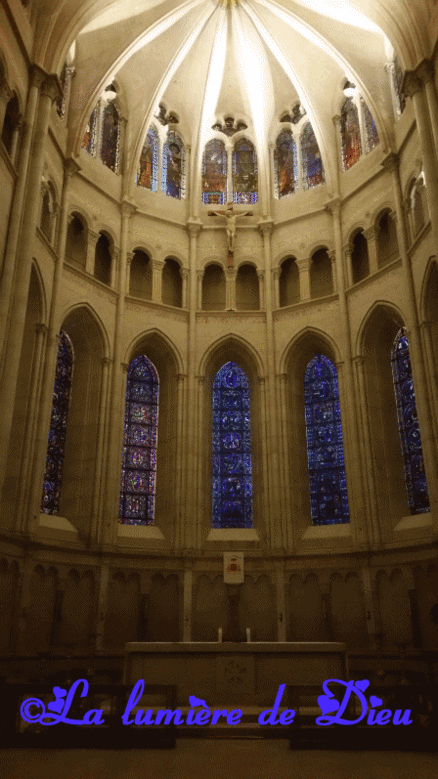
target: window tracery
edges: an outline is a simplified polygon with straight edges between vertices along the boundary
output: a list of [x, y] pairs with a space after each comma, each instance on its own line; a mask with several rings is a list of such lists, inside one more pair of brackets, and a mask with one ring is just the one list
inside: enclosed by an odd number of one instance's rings
[[70, 403], [74, 364], [74, 355], [73, 348], [70, 338], [65, 332], [61, 331], [59, 341], [49, 434], [42, 496], [41, 513], [54, 515], [58, 514], [60, 500], [65, 454], [65, 448], [67, 432], [67, 422]]
[[401, 328], [397, 334], [392, 348], [391, 361], [400, 437], [402, 449], [405, 475], [405, 481], [410, 511], [412, 515], [428, 512], [430, 508], [427, 483], [425, 474], [420, 430], [418, 420], [408, 341], [405, 329]]
[[118, 110], [113, 101], [115, 99], [104, 96], [109, 92], [116, 96], [111, 84], [105, 91], [104, 95], [98, 102], [91, 115], [84, 134], [82, 142], [82, 148], [92, 156], [100, 158], [104, 165], [114, 172], [118, 172], [120, 152], [120, 119]]
[[340, 524], [349, 522], [349, 510], [344, 461], [343, 442], [337, 374], [334, 364], [326, 357], [320, 354], [312, 359], [307, 366], [304, 377], [305, 413], [311, 508], [312, 521], [314, 525]]
[[137, 186], [145, 188], [155, 192], [157, 191], [158, 179], [159, 140], [156, 128], [152, 125], [148, 130], [140, 158], [139, 168], [137, 176]]
[[163, 147], [162, 168], [162, 179], [161, 186], [164, 193], [169, 196], [178, 199], [184, 199], [185, 195], [185, 150], [183, 142], [180, 136], [173, 130], [169, 130], [166, 140]]
[[212, 436], [213, 440], [212, 520], [213, 528], [251, 528], [253, 523], [251, 436], [250, 421], [250, 398], [248, 378], [242, 368], [234, 362], [227, 362], [216, 374], [213, 384], [212, 406], [213, 416]]
[[204, 151], [202, 165], [202, 202], [206, 204], [217, 204], [224, 205], [227, 201], [227, 171], [228, 161], [224, 143], [217, 139], [212, 139], [206, 145]]
[[136, 525], [152, 525], [154, 520], [158, 426], [159, 392], [159, 379], [155, 366], [144, 354], [133, 359], [128, 368], [125, 408], [124, 433], [119, 511], [120, 521], [125, 524]]
[[235, 143], [233, 154], [233, 202], [239, 204], [255, 204], [258, 200], [258, 187], [257, 156], [254, 146], [250, 141], [245, 138], [241, 138]]

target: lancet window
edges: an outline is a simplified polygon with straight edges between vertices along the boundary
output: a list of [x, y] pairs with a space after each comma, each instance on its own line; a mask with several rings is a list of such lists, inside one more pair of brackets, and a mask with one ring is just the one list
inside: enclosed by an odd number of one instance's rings
[[234, 362], [227, 362], [217, 373], [213, 383], [212, 409], [213, 415], [212, 437], [213, 443], [212, 523], [214, 528], [252, 528], [253, 518], [252, 471], [250, 409], [250, 396], [248, 379], [242, 368]]
[[[120, 152], [120, 119], [118, 110], [113, 101], [115, 96], [114, 88], [111, 84], [105, 91], [104, 95], [98, 102], [91, 115], [84, 134], [81, 147], [93, 156], [100, 158], [103, 163], [114, 172], [118, 173]], [[108, 93], [114, 95], [110, 100], [108, 97]]]
[[58, 514], [60, 500], [65, 454], [65, 447], [67, 431], [67, 422], [71, 396], [74, 362], [73, 346], [69, 337], [65, 332], [61, 331], [59, 341], [50, 426], [48, 440], [41, 508], [42, 513], [54, 515]]
[[233, 202], [239, 204], [255, 204], [258, 200], [258, 187], [257, 156], [254, 146], [247, 138], [242, 138], [236, 142], [233, 153]]
[[430, 509], [428, 490], [424, 466], [421, 437], [417, 414], [416, 401], [413, 382], [408, 340], [403, 327], [397, 334], [392, 348], [391, 363], [396, 401], [399, 430], [402, 449], [407, 493], [410, 512], [414, 515], [426, 512]]
[[309, 189], [314, 187], [326, 181], [319, 147], [311, 124], [307, 123], [303, 129], [301, 136], [301, 152], [303, 189]]
[[159, 389], [159, 379], [155, 366], [146, 356], [142, 355], [135, 358], [128, 367], [125, 411], [119, 516], [121, 523], [135, 525], [152, 525], [154, 518], [157, 450]]
[[163, 147], [162, 170], [162, 179], [161, 184], [163, 192], [169, 196], [178, 199], [184, 199], [185, 195], [185, 150], [183, 142], [179, 135], [174, 130], [169, 130], [166, 140]]
[[365, 101], [361, 98], [360, 102], [361, 106], [364, 124], [364, 129], [366, 140], [366, 148], [367, 152], [372, 150], [378, 146], [380, 142], [376, 126], [371, 113]]
[[343, 165], [345, 171], [351, 168], [359, 159], [362, 152], [362, 148], [359, 119], [359, 115], [357, 107], [351, 98], [346, 98], [341, 110], [340, 125]]
[[159, 140], [157, 131], [155, 127], [151, 126], [148, 131], [146, 136], [145, 141], [140, 158], [139, 168], [137, 178], [137, 185], [155, 192], [157, 191], [158, 179]]
[[406, 98], [402, 90], [404, 74], [397, 57], [395, 55], [392, 65], [391, 70], [397, 114], [400, 116], [404, 111], [406, 106]]
[[202, 165], [202, 202], [206, 204], [225, 204], [227, 200], [227, 155], [224, 143], [217, 139], [212, 139], [206, 145], [204, 151]]
[[276, 142], [274, 156], [274, 165], [277, 195], [279, 199], [295, 192], [298, 176], [298, 168], [297, 149], [295, 140], [290, 130], [285, 129], [278, 136]]
[[304, 380], [306, 432], [312, 521], [314, 525], [340, 524], [349, 522], [349, 510], [344, 461], [343, 442], [337, 374], [335, 365], [326, 357], [319, 353], [307, 364]]

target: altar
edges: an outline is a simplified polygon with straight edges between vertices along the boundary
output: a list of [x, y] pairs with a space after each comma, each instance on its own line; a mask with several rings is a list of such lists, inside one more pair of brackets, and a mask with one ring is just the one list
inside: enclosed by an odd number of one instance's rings
[[209, 706], [221, 704], [241, 706], [268, 706], [272, 704], [280, 684], [300, 686], [317, 685], [330, 678], [349, 680], [345, 645], [341, 643], [325, 642], [259, 642], [241, 643], [191, 642], [147, 643], [133, 642], [125, 645], [124, 682], [132, 685], [139, 679], [144, 679], [146, 684], [170, 684], [178, 686], [178, 706], [187, 706], [188, 697], [192, 695], [205, 700]]

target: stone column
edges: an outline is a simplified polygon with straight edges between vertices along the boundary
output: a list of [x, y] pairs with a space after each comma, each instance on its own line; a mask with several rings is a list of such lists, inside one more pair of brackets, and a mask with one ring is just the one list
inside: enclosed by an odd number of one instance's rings
[[188, 269], [180, 267], [180, 274], [182, 281], [182, 308], [188, 308], [188, 285], [189, 273]]
[[85, 268], [85, 272], [90, 275], [94, 275], [95, 263], [95, 256], [96, 246], [98, 241], [100, 237], [100, 234], [88, 229], [87, 234], [87, 248]]
[[367, 491], [365, 487], [366, 471], [362, 456], [358, 430], [359, 429], [356, 390], [353, 377], [350, 322], [345, 287], [344, 269], [342, 253], [342, 234], [341, 201], [336, 198], [327, 203], [326, 208], [332, 213], [336, 261], [337, 288], [339, 305], [340, 329], [342, 336], [340, 346], [344, 359], [342, 367], [342, 377], [339, 377], [339, 387], [347, 477], [351, 526], [354, 540], [357, 548], [366, 549], [373, 540], [371, 536], [371, 529], [367, 524], [367, 518], [371, 512], [367, 500]]
[[353, 267], [352, 263], [353, 245], [352, 243], [346, 243], [343, 248], [343, 257], [345, 265], [345, 276], [347, 283], [347, 287], [351, 287], [353, 284]]
[[264, 271], [257, 271], [258, 280], [259, 284], [259, 302], [260, 300], [259, 307], [262, 311], [265, 307], [265, 276]]
[[[126, 295], [130, 296], [130, 284], [131, 264], [133, 259], [135, 255], [135, 252], [127, 252], [126, 259]], [[115, 284], [118, 284], [119, 274], [118, 274], [115, 281]], [[120, 259], [120, 250], [118, 250], [118, 259]]]
[[368, 477], [366, 481], [365, 485], [368, 490], [368, 495], [370, 510], [370, 519], [373, 529], [373, 548], [380, 548], [381, 538], [377, 497], [376, 488], [376, 478], [371, 441], [370, 420], [371, 413], [369, 408], [365, 377], [365, 358], [362, 356], [358, 356], [353, 359], [356, 373], [357, 395], [359, 400], [358, 417], [360, 424], [359, 434], [360, 440], [360, 445], [364, 453], [365, 460], [368, 464], [367, 473]]
[[152, 301], [158, 303], [162, 303], [162, 275], [165, 263], [162, 261], [152, 260]]
[[[113, 246], [111, 250], [111, 262], [110, 281], [110, 285], [113, 290], [116, 286], [116, 280], [118, 276], [118, 268], [120, 256], [120, 251], [118, 247]], [[127, 276], [126, 289], [128, 295], [129, 293], [129, 269], [128, 256], [127, 259]]]
[[19, 589], [17, 600], [19, 601], [18, 622], [16, 636], [16, 643], [15, 652], [19, 655], [26, 653], [27, 648], [24, 643], [26, 623], [28, 613], [32, 600], [32, 593], [30, 589], [30, 585], [32, 574], [36, 564], [32, 557], [28, 557], [25, 561], [18, 588]]
[[228, 268], [225, 270], [226, 290], [226, 310], [236, 310], [236, 272], [234, 268]]
[[191, 642], [192, 613], [192, 597], [193, 575], [191, 563], [186, 562], [184, 571], [183, 614], [183, 642]]
[[202, 310], [203, 297], [202, 292], [202, 288], [203, 284], [202, 284], [205, 271], [204, 269], [197, 271], [197, 309]]
[[422, 82], [415, 72], [407, 72], [404, 77], [403, 90], [406, 95], [412, 98], [414, 107], [423, 163], [423, 167], [426, 179], [426, 190], [429, 214], [431, 221], [435, 245], [435, 252], [438, 257], [438, 183], [436, 158], [433, 145], [433, 137], [429, 120], [429, 114]]
[[[292, 518], [291, 491], [291, 478], [290, 480], [291, 468], [289, 454], [288, 417], [288, 377], [286, 373], [277, 375], [277, 384], [279, 389], [280, 422], [279, 427], [281, 434], [282, 456], [284, 467], [284, 475], [283, 490], [285, 506], [285, 515]], [[292, 521], [287, 523], [287, 543], [286, 545], [288, 549], [293, 549], [294, 545], [294, 529]]]
[[378, 261], [377, 238], [377, 233], [376, 229], [374, 225], [363, 231], [363, 234], [367, 242], [368, 248], [369, 266], [369, 270], [370, 274], [375, 273], [378, 269]]
[[333, 293], [336, 293], [337, 289], [337, 284], [336, 261], [336, 250], [329, 250], [328, 254], [331, 264], [332, 283]]
[[272, 270], [273, 280], [273, 307], [277, 310], [280, 306], [280, 290], [279, 281], [281, 273], [281, 268], [275, 268]]
[[[193, 548], [197, 542], [196, 531], [197, 501], [197, 475], [196, 471], [197, 463], [197, 440], [193, 434], [196, 429], [197, 418], [196, 389], [195, 379], [196, 367], [196, 324], [197, 302], [197, 249], [198, 237], [203, 224], [197, 219], [191, 219], [186, 223], [189, 234], [189, 267], [190, 271], [189, 280], [189, 322], [188, 345], [188, 365], [187, 396], [185, 434], [185, 490], [184, 499], [180, 505], [181, 536], [184, 540], [184, 548]], [[190, 517], [190, 523], [186, 520]]]
[[286, 612], [285, 589], [284, 562], [275, 562], [276, 578], [276, 590], [277, 612], [277, 642], [286, 642]]
[[410, 354], [416, 397], [418, 418], [421, 434], [425, 468], [429, 492], [431, 511], [435, 529], [438, 530], [438, 454], [433, 432], [434, 428], [431, 406], [431, 398], [428, 393], [427, 376], [420, 332], [414, 282], [408, 250], [406, 227], [404, 219], [402, 193], [399, 172], [399, 160], [396, 154], [389, 154], [382, 164], [391, 172], [397, 217], [398, 240], [404, 278], [406, 294], [407, 325], [410, 332]]
[[109, 566], [106, 564], [102, 564], [97, 595], [96, 622], [96, 631], [95, 650], [100, 652], [104, 647], [104, 633], [109, 581]]
[[300, 300], [301, 302], [305, 301], [310, 300], [311, 295], [310, 288], [310, 272], [311, 260], [308, 258], [305, 259], [297, 260], [296, 261], [299, 273], [299, 278]]
[[266, 533], [264, 540], [268, 549], [272, 544], [273, 533], [269, 516], [268, 487], [269, 482], [268, 467], [268, 451], [266, 430], [267, 430], [266, 390], [265, 383], [265, 377], [259, 377], [259, 392], [260, 414], [260, 424], [262, 433], [261, 437], [262, 445], [262, 464], [263, 484], [259, 485], [259, 495], [261, 491], [261, 499], [262, 515], [265, 522]]
[[60, 118], [63, 119], [68, 115], [69, 106], [70, 102], [72, 80], [76, 72], [75, 68], [70, 66], [66, 68], [65, 74], [65, 78], [63, 94], [61, 101], [61, 107]]
[[438, 151], [438, 105], [434, 77], [434, 66], [432, 60], [424, 60], [417, 69], [418, 75], [423, 83], [430, 120], [431, 128], [434, 142], [435, 158], [437, 161]]
[[127, 136], [127, 119], [121, 115], [119, 118], [119, 155], [116, 173], [121, 174], [123, 177], [123, 182], [127, 181], [127, 177], [122, 175], [124, 174], [127, 169], [127, 159], [128, 145], [126, 140]]
[[[38, 66], [33, 66], [30, 75], [30, 83], [22, 133], [21, 151], [18, 168], [18, 175], [15, 187], [10, 216], [9, 227], [0, 282], [0, 354], [4, 353], [3, 347], [7, 330], [9, 310], [13, 302], [11, 296], [16, 263], [19, 255], [18, 248], [26, 190], [28, 166], [30, 168], [31, 153], [37, 115], [39, 92], [46, 75]], [[39, 202], [37, 194], [41, 180], [41, 174], [38, 180], [31, 173], [29, 183], [33, 189], [34, 201]], [[42, 165], [38, 165], [42, 174]]]
[[375, 578], [372, 575], [369, 567], [363, 567], [361, 571], [361, 577], [362, 591], [364, 600], [367, 631], [372, 650], [377, 650], [376, 637], [380, 632], [380, 625], [378, 605], [378, 596]]
[[100, 402], [98, 413], [98, 426], [96, 456], [96, 465], [93, 494], [93, 505], [91, 521], [90, 538], [92, 542], [99, 542], [99, 529], [101, 525], [101, 518], [103, 505], [104, 501], [103, 496], [104, 485], [103, 481], [104, 471], [104, 456], [107, 433], [105, 422], [108, 410], [108, 404], [109, 370], [111, 363], [110, 358], [104, 357], [102, 360]]
[[[185, 389], [187, 377], [183, 374], [177, 374], [177, 397], [176, 401], [177, 411], [177, 429], [176, 452], [175, 496], [175, 502], [179, 512], [183, 497], [183, 486], [185, 457], [184, 456], [184, 411], [186, 403], [185, 393]], [[183, 537], [180, 524], [177, 521], [176, 526], [175, 548], [180, 548], [183, 544]]]
[[262, 428], [262, 437], [266, 436], [268, 459], [268, 481], [265, 485], [265, 490], [269, 490], [269, 512], [266, 516], [266, 522], [271, 524], [271, 544], [275, 547], [282, 547], [286, 546], [287, 530], [287, 524], [282, 507], [280, 496], [284, 482], [284, 465], [281, 455], [280, 434], [278, 422], [279, 411], [276, 382], [275, 333], [274, 335], [273, 313], [272, 275], [271, 238], [273, 226], [272, 220], [268, 219], [259, 222], [259, 228], [263, 236], [265, 279], [266, 340], [267, 352], [266, 415], [266, 427]]
[[[8, 338], [3, 365], [3, 372], [0, 387], [0, 405], [2, 412], [0, 419], [0, 486], [3, 484], [15, 399], [24, 329], [32, 264], [33, 246], [39, 209], [39, 197], [46, 140], [52, 104], [60, 89], [58, 79], [52, 76], [46, 76], [41, 87], [37, 118], [34, 127], [32, 154], [28, 156], [26, 139], [24, 158], [29, 161], [26, 191], [26, 200], [23, 215], [22, 226], [11, 301]], [[4, 267], [4, 282], [11, 268], [8, 257]], [[12, 213], [10, 232], [16, 214]], [[4, 313], [6, 313], [8, 301], [5, 301]], [[8, 292], [12, 289], [12, 280]], [[3, 283], [1, 293], [5, 291]]]
[[435, 433], [435, 438], [438, 442], [438, 365], [435, 364], [435, 359], [432, 340], [431, 322], [425, 321], [420, 324], [420, 331], [424, 347], [425, 363], [425, 367], [428, 378], [428, 384], [432, 416], [432, 421]]
[[105, 511], [105, 527], [102, 527], [103, 541], [110, 544], [116, 540], [118, 511], [117, 509], [120, 474], [120, 434], [123, 416], [122, 403], [122, 392], [124, 379], [122, 366], [123, 348], [123, 333], [126, 291], [129, 220], [136, 210], [135, 206], [125, 199], [121, 204], [120, 261], [119, 286], [115, 317], [113, 356], [112, 373], [110, 387], [110, 402], [109, 406], [107, 460], [105, 492], [106, 496]]
[[71, 158], [65, 161], [63, 186], [58, 235], [57, 246], [57, 259], [54, 272], [47, 336], [36, 429], [35, 441], [33, 449], [33, 465], [27, 512], [28, 530], [35, 530], [39, 519], [42, 484], [44, 471], [51, 414], [53, 391], [59, 340], [59, 329], [61, 325], [59, 318], [59, 299], [64, 265], [67, 231], [69, 219], [68, 215], [69, 207], [69, 194], [72, 178], [79, 172], [80, 168], [74, 160]]
[[197, 464], [196, 468], [197, 480], [197, 498], [196, 502], [197, 510], [196, 518], [197, 530], [197, 545], [200, 549], [202, 545], [202, 522], [205, 516], [204, 511], [205, 501], [206, 497], [205, 492], [206, 481], [204, 479], [204, 472], [209, 453], [205, 445], [204, 414], [204, 402], [205, 380], [205, 376], [196, 376], [197, 386], [197, 429], [196, 434], [197, 444]]

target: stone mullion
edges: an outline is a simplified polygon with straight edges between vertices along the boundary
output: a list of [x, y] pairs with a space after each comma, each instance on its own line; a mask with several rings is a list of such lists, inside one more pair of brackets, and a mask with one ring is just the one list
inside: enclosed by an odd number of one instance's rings
[[436, 365], [432, 341], [431, 322], [423, 322], [420, 326], [420, 331], [424, 348], [425, 360], [425, 367], [428, 380], [429, 395], [431, 400], [432, 422], [436, 441], [438, 441], [438, 366]]
[[276, 602], [277, 624], [277, 642], [286, 642], [286, 612], [285, 589], [285, 582], [284, 561], [275, 563], [276, 581]]
[[236, 279], [237, 275], [234, 268], [227, 268], [225, 272], [226, 288], [226, 301], [225, 310], [236, 310]]
[[190, 563], [186, 562], [184, 571], [183, 588], [183, 642], [191, 642], [192, 638], [192, 613], [193, 591], [193, 571]]
[[[175, 505], [178, 511], [181, 504], [183, 492], [184, 464], [184, 422], [185, 392], [186, 376], [182, 374], [177, 374], [177, 429], [176, 452], [175, 498]], [[175, 547], [178, 548], [182, 545], [181, 542], [183, 538], [183, 530], [178, 521], [176, 527]]]
[[308, 258], [304, 259], [296, 260], [299, 273], [299, 279], [300, 301], [302, 302], [310, 300], [311, 295], [310, 286], [310, 272], [311, 260]]
[[[292, 517], [292, 512], [290, 482], [290, 469], [289, 446], [290, 446], [288, 432], [289, 432], [287, 406], [288, 375], [285, 373], [278, 376], [279, 394], [280, 422], [282, 453], [284, 476], [283, 487], [285, 498], [285, 513], [286, 517]], [[287, 536], [287, 548], [293, 549], [294, 545], [294, 531], [293, 524], [289, 521], [286, 528]]]
[[104, 635], [106, 614], [108, 597], [109, 579], [110, 570], [108, 564], [103, 564], [100, 570], [99, 582], [96, 594], [97, 595], [95, 603], [95, 622], [96, 630], [94, 635], [95, 639], [95, 651], [101, 651], [104, 647]]
[[204, 421], [204, 402], [205, 380], [205, 376], [197, 376], [197, 428], [196, 432], [197, 448], [197, 463], [196, 467], [197, 493], [196, 506], [197, 510], [196, 517], [197, 527], [196, 531], [197, 543], [199, 549], [202, 545], [202, 524], [204, 519], [205, 495], [204, 466], [207, 459], [205, 448]]
[[280, 308], [280, 290], [279, 283], [281, 272], [281, 268], [276, 268], [272, 270], [273, 280], [273, 285], [272, 283], [273, 291], [273, 305], [274, 309]]
[[265, 307], [265, 276], [264, 271], [258, 271], [257, 273], [259, 285], [259, 307], [262, 311]]
[[378, 261], [377, 238], [377, 233], [374, 225], [364, 231], [363, 234], [367, 242], [368, 248], [369, 266], [369, 270], [370, 274], [375, 273], [378, 269]]
[[37, 116], [34, 128], [32, 149], [30, 154], [25, 207], [24, 208], [18, 256], [15, 271], [9, 322], [9, 334], [3, 366], [3, 372], [0, 390], [0, 399], [2, 411], [0, 426], [0, 476], [2, 484], [5, 472], [19, 370], [27, 307], [33, 255], [33, 248], [40, 201], [39, 197], [44, 160], [44, 154], [52, 105], [60, 89], [58, 79], [52, 76], [46, 76], [40, 92]]
[[188, 291], [189, 277], [189, 273], [188, 269], [184, 268], [180, 268], [180, 274], [182, 281], [182, 308], [186, 309], [188, 306]]
[[85, 272], [90, 275], [94, 275], [95, 265], [95, 258], [96, 246], [101, 234], [96, 233], [91, 230], [87, 230], [87, 249], [85, 267]]
[[269, 514], [270, 496], [268, 470], [267, 432], [266, 394], [265, 383], [265, 377], [259, 377], [259, 393], [260, 413], [262, 450], [262, 465], [263, 483], [258, 486], [258, 493], [261, 498], [260, 502], [262, 510], [262, 514], [266, 530], [266, 544], [269, 548], [272, 544], [272, 540], [273, 534]]
[[202, 310], [202, 304], [203, 300], [202, 291], [203, 281], [205, 270], [203, 269], [197, 271], [197, 310]]
[[162, 261], [152, 260], [152, 301], [156, 303], [162, 303], [162, 275], [165, 263]]

